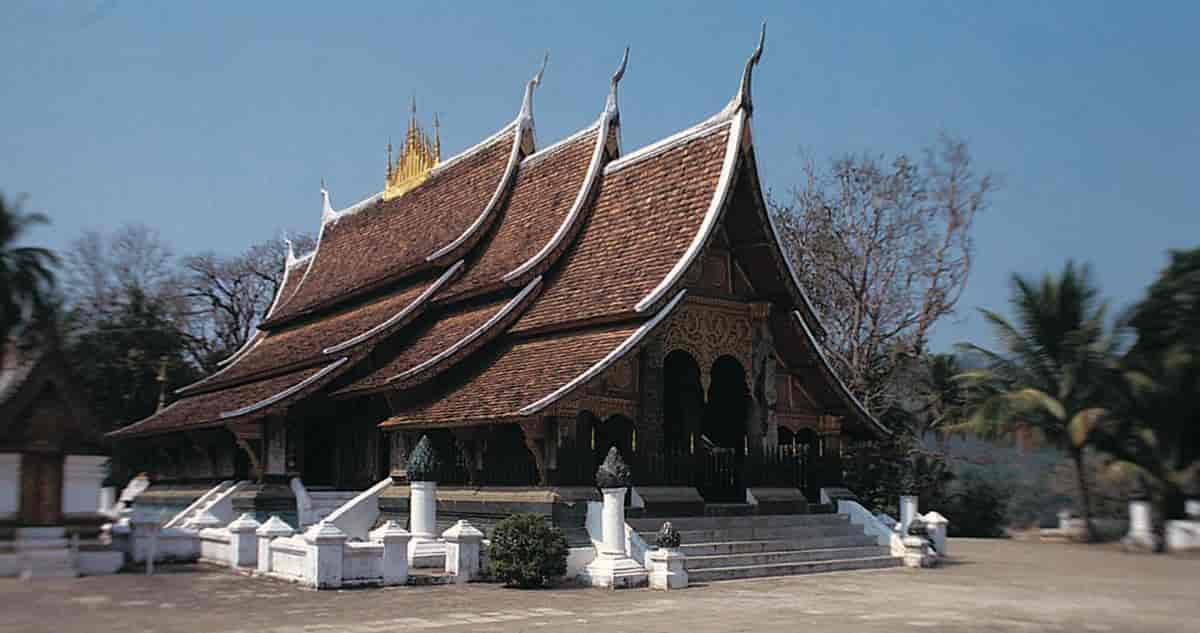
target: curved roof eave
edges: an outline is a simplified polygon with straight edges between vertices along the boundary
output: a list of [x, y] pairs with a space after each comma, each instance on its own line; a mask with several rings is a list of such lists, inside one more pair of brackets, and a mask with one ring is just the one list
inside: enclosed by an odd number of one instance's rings
[[671, 300], [650, 319], [643, 324], [619, 345], [597, 362], [570, 381], [544, 397], [527, 405], [519, 410], [520, 415], [534, 415], [569, 395], [619, 360], [632, 350], [673, 311], [687, 293], [687, 289], [680, 289]]

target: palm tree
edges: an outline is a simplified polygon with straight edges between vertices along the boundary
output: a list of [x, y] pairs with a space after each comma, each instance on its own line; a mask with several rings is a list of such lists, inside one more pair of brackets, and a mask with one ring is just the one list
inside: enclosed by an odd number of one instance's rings
[[1148, 476], [1157, 484], [1164, 518], [1180, 518], [1183, 513], [1183, 498], [1200, 480], [1200, 401], [1195, 397], [1200, 391], [1200, 247], [1172, 253], [1170, 263], [1149, 288], [1145, 297], [1127, 315], [1128, 326], [1136, 335], [1136, 342], [1122, 360], [1123, 374], [1113, 390], [1113, 415], [1105, 421], [1106, 432], [1100, 447], [1115, 457], [1125, 466]]
[[1116, 344], [1106, 323], [1107, 305], [1100, 298], [1089, 267], [1068, 262], [1060, 275], [1046, 274], [1040, 282], [1017, 275], [1012, 278], [1013, 292], [1010, 300], [1017, 319], [1015, 324], [993, 311], [982, 311], [1002, 349], [998, 352], [965, 343], [961, 349], [981, 355], [989, 363], [985, 369], [965, 372], [958, 377], [968, 391], [972, 415], [959, 427], [992, 436], [1012, 434], [1022, 424], [1032, 428], [1045, 440], [1065, 451], [1075, 465], [1083, 517], [1088, 527], [1088, 539], [1096, 539], [1091, 519], [1091, 498], [1084, 465], [1084, 453], [1100, 420], [1106, 415], [1106, 387], [1114, 376]]
[[920, 436], [929, 431], [936, 434], [939, 451], [944, 452], [944, 445], [949, 429], [962, 422], [966, 412], [966, 391], [961, 382], [956, 379], [963, 370], [954, 354], [934, 354], [927, 357], [917, 389], [920, 400], [920, 407], [915, 418], [914, 433]]
[[[17, 245], [32, 227], [50, 222], [46, 216], [36, 213], [21, 213], [19, 200], [14, 203], [6, 201], [0, 193], [0, 344], [17, 333], [21, 325], [30, 318], [40, 316], [48, 305], [49, 291], [54, 285], [53, 267], [58, 264], [58, 259], [49, 249]], [[5, 345], [0, 345], [0, 362], [4, 351]]]

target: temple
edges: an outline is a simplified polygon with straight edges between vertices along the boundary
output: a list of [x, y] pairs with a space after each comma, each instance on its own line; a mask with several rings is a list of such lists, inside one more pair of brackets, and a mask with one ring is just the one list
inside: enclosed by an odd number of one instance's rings
[[145, 469], [163, 496], [232, 479], [250, 481], [234, 503], [262, 513], [295, 507], [295, 481], [311, 494], [361, 491], [386, 478], [403, 486], [408, 452], [422, 435], [429, 435], [441, 457], [439, 516], [484, 520], [517, 509], [543, 512], [567, 527], [582, 520], [571, 504], [595, 496], [593, 473], [609, 448], [616, 445], [632, 468], [637, 505], [646, 515], [703, 514], [709, 506], [777, 502], [773, 512], [800, 512], [817, 501], [820, 488], [839, 484], [842, 446], [888, 435], [835, 374], [824, 353], [825, 330], [790, 263], [765, 205], [756, 162], [751, 85], [762, 44], [746, 64], [732, 99], [708, 118], [632, 152], [622, 146], [618, 89], [629, 51], [606, 89], [597, 89], [598, 115], [567, 137], [542, 147], [535, 139], [534, 96], [543, 72], [528, 80], [515, 117], [472, 147], [442, 160], [439, 135], [423, 132], [414, 110], [399, 157], [389, 159], [383, 191], [337, 211], [323, 185], [319, 240], [313, 252], [287, 257], [284, 281], [254, 336], [212, 375], [177, 391], [178, 400], [151, 416], [109, 434], [146, 458]]

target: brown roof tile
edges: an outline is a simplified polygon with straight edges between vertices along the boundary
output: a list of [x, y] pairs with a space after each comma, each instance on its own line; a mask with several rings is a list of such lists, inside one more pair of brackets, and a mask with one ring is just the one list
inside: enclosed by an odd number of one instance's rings
[[[320, 362], [330, 356], [323, 354], [323, 349], [340, 344], [385, 322], [412, 304], [434, 281], [421, 281], [397, 290], [379, 299], [348, 308], [315, 321], [309, 321], [261, 335], [262, 340], [221, 371], [180, 391], [184, 393], [208, 390], [241, 381], [267, 371], [308, 362]], [[403, 322], [392, 324], [389, 330], [393, 331], [421, 314], [415, 309]]]
[[480, 327], [508, 304], [510, 298], [506, 297], [453, 311], [429, 316], [403, 334], [404, 347], [384, 365], [341, 391], [347, 393], [381, 387], [404, 372], [412, 369], [453, 345]]
[[486, 244], [482, 245], [482, 253], [458, 282], [442, 294], [447, 296], [464, 294], [502, 281], [502, 277], [535, 255], [553, 236], [567, 216], [583, 183], [597, 139], [594, 126], [559, 145], [530, 156], [520, 166], [510, 195], [497, 228]]
[[398, 411], [380, 426], [394, 426], [480, 422], [519, 416], [520, 409], [539, 400], [580, 375], [603, 358], [637, 330], [638, 323], [600, 330], [582, 331], [550, 337], [506, 343], [499, 349], [491, 353], [469, 372], [467, 366], [454, 369], [463, 374], [445, 382], [454, 386], [439, 388], [420, 402]]
[[294, 296], [280, 308], [267, 325], [281, 322], [402, 274], [424, 264], [427, 256], [456, 239], [481, 216], [499, 188], [518, 133], [515, 129], [498, 136], [476, 151], [433, 173], [426, 182], [401, 197], [377, 203], [325, 225], [317, 252], [304, 281]]
[[[323, 366], [307, 368], [283, 374], [267, 379], [242, 385], [229, 389], [182, 398], [154, 415], [110, 433], [111, 437], [132, 437], [213, 425], [222, 422], [221, 414], [262, 402], [310, 379], [323, 370]], [[314, 388], [320, 385], [321, 380], [310, 385]], [[297, 392], [293, 397], [301, 396], [303, 392]]]
[[661, 281], [683, 255], [699, 229], [718, 184], [730, 126], [724, 122], [650, 156], [605, 174], [587, 224], [552, 276], [544, 293], [513, 327], [512, 332], [524, 332], [561, 323], [609, 316], [633, 311], [636, 304]]

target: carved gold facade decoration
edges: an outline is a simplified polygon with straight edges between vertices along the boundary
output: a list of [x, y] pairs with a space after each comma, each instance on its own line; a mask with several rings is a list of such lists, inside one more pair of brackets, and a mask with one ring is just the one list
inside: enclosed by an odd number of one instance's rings
[[417, 123], [415, 98], [411, 110], [411, 116], [405, 142], [398, 157], [393, 164], [391, 143], [388, 144], [388, 154], [387, 173], [383, 197], [385, 201], [397, 198], [414, 189], [426, 180], [432, 170], [440, 161], [440, 131], [437, 116], [434, 117], [434, 136], [432, 140]]
[[717, 358], [724, 355], [731, 356], [740, 363], [749, 378], [753, 370], [752, 355], [754, 327], [747, 304], [704, 298], [688, 298], [670, 318], [662, 335], [661, 349], [664, 358], [673, 351], [680, 350], [689, 353], [699, 365], [703, 387], [707, 392], [711, 376], [711, 369]]

